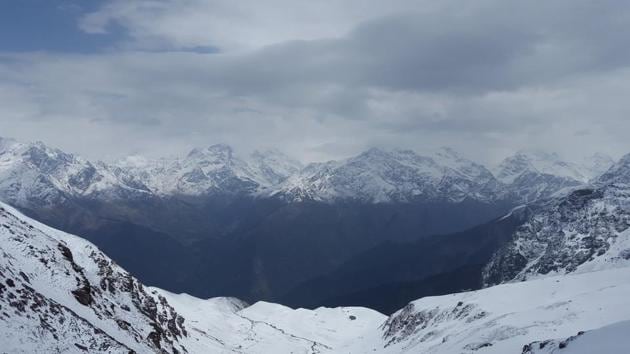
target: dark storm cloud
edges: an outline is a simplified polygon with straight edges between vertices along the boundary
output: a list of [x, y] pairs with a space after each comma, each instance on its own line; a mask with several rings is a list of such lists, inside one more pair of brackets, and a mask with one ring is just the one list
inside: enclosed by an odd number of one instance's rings
[[386, 17], [362, 23], [346, 37], [331, 40], [299, 41], [270, 46], [219, 66], [211, 77], [240, 93], [248, 94], [289, 87], [301, 84], [334, 84], [355, 87], [375, 87], [396, 90], [431, 91], [447, 90], [480, 93], [499, 90], [510, 90], [529, 85], [542, 84], [576, 74], [580, 75], [627, 66], [630, 58], [630, 47], [623, 45], [630, 34], [628, 11], [617, 11], [615, 7], [595, 6], [545, 6], [537, 11], [538, 3], [526, 7], [514, 5], [506, 6], [498, 3], [492, 14], [483, 9], [461, 13], [411, 14]]
[[[48, 140], [96, 155], [134, 151], [160, 153], [222, 141], [248, 148], [270, 144], [309, 158], [329, 158], [332, 145], [341, 155], [375, 144], [422, 148], [435, 145], [454, 145], [482, 158], [488, 149], [507, 151], [534, 145], [567, 152], [586, 152], [585, 137], [598, 148], [617, 155], [630, 148], [619, 136], [619, 129], [628, 129], [626, 97], [630, 92], [630, 48], [625, 44], [630, 35], [630, 4], [610, 1], [569, 1], [539, 2], [493, 1], [393, 2], [387, 6], [377, 0], [347, 8], [327, 0], [319, 4], [317, 17], [292, 2], [274, 1], [294, 11], [292, 18], [253, 2], [236, 10], [223, 1], [167, 1], [150, 2], [151, 16], [142, 11], [142, 2], [114, 1], [81, 21], [83, 29], [91, 33], [106, 32], [111, 26], [127, 30], [126, 42], [92, 55], [31, 53], [9, 54], [0, 57], [0, 116], [9, 133]], [[89, 144], [68, 142], [63, 132], [68, 126], [81, 127]], [[218, 52], [204, 53], [189, 48], [217, 47]], [[125, 136], [125, 143], [112, 146], [111, 139]], [[320, 27], [319, 19], [328, 21]]]

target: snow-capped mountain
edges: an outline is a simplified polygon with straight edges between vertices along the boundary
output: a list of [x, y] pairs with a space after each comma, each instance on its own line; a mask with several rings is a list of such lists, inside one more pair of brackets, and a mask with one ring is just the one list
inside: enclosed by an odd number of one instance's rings
[[518, 200], [525, 202], [531, 202], [549, 197], [560, 191], [582, 185], [607, 170], [613, 163], [612, 159], [602, 154], [596, 154], [586, 159], [580, 164], [563, 160], [558, 154], [535, 151], [522, 151], [505, 159], [494, 169], [494, 173], [498, 180], [505, 184]]
[[493, 284], [514, 280], [522, 280], [550, 274], [559, 274], [611, 267], [630, 263], [630, 155], [626, 155], [608, 171], [594, 181], [592, 186], [576, 190], [565, 196], [553, 199], [517, 231], [512, 242], [498, 253], [486, 270], [485, 279], [486, 283]]
[[291, 176], [299, 172], [303, 167], [302, 163], [289, 157], [278, 150], [272, 149], [273, 150], [262, 151], [254, 151], [250, 156], [248, 160], [250, 165], [256, 171], [260, 179], [265, 182], [265, 186], [274, 186], [282, 182]]
[[47, 146], [40, 142], [28, 144], [21, 143], [8, 139], [0, 139], [0, 196], [3, 200], [22, 205], [33, 203], [40, 205], [49, 205], [60, 204], [70, 196], [85, 196], [110, 198], [142, 194], [147, 192], [146, 188], [135, 181], [134, 177], [112, 167], [101, 163], [92, 163], [81, 158]]
[[309, 165], [298, 174], [291, 177], [269, 194], [291, 200], [314, 200], [318, 201], [355, 200], [371, 202], [406, 202], [419, 200], [459, 202], [467, 198], [483, 201], [491, 201], [505, 197], [505, 192], [501, 185], [485, 167], [466, 159], [449, 149], [442, 149], [430, 156], [421, 156], [410, 150], [390, 150], [373, 148], [359, 155], [345, 160]]
[[598, 177], [605, 172], [612, 166], [616, 163], [610, 156], [602, 153], [596, 153], [592, 155], [584, 158], [583, 158], [580, 165], [585, 174], [592, 179]]
[[[384, 326], [387, 345], [411, 352], [446, 353], [504, 353], [517, 352], [522, 347], [522, 353], [624, 353], [630, 350], [630, 343], [623, 331], [627, 326], [627, 310], [622, 303], [626, 301], [629, 283], [630, 257], [630, 155], [627, 155], [594, 182], [592, 186], [575, 190], [571, 193], [546, 201], [514, 235], [512, 241], [498, 251], [486, 268], [483, 274], [485, 285], [502, 284], [473, 292], [421, 299], [413, 302], [389, 318]], [[528, 339], [541, 338], [523, 345]]]
[[562, 160], [558, 154], [538, 151], [520, 151], [514, 155], [506, 158], [496, 169], [496, 175], [498, 179], [505, 183], [509, 184], [514, 183], [514, 181], [524, 173], [536, 172], [542, 174], [565, 178], [576, 181], [587, 182], [590, 177], [586, 175], [577, 164], [572, 163]]
[[27, 144], [8, 139], [0, 139], [0, 198], [24, 207], [59, 204], [69, 198], [76, 197], [105, 200], [128, 199], [150, 196], [224, 194], [252, 194], [281, 182], [301, 168], [301, 164], [277, 151], [257, 152], [243, 159], [235, 156], [231, 148], [225, 145], [214, 145], [204, 149], [194, 149], [185, 157], [179, 158], [151, 160], [140, 157], [131, 157], [114, 164], [91, 162], [82, 158], [45, 145], [40, 142]]
[[252, 194], [263, 189], [268, 188], [284, 180], [290, 175], [295, 173], [301, 168], [301, 164], [277, 151], [256, 152], [244, 158], [235, 155], [232, 148], [226, 145], [218, 144], [203, 149], [195, 148], [188, 155], [182, 158], [151, 160], [136, 158], [125, 159], [118, 164], [124, 170], [135, 176], [154, 193], [160, 195], [186, 195], [225, 194]]
[[373, 148], [349, 159], [303, 165], [278, 151], [272, 150], [240, 156], [231, 147], [221, 144], [194, 149], [184, 157], [153, 159], [133, 156], [114, 163], [92, 162], [40, 143], [25, 144], [8, 139], [0, 139], [0, 197], [25, 207], [30, 205], [52, 205], [54, 201], [77, 197], [109, 201], [118, 199], [129, 200], [146, 197], [233, 195], [280, 198], [289, 202], [309, 200], [327, 202], [351, 200], [369, 203], [431, 201], [455, 203], [468, 199], [489, 203], [499, 201], [529, 202], [548, 197], [561, 190], [582, 185], [594, 176], [600, 175], [612, 162], [604, 155], [594, 155], [581, 165], [563, 161], [556, 154], [536, 153], [519, 153], [506, 159], [493, 173], [483, 166], [465, 158], [451, 149], [443, 148], [423, 156], [409, 150], [383, 149]]
[[615, 185], [621, 188], [630, 184], [630, 154], [628, 154], [623, 157], [616, 163], [612, 165], [609, 169], [602, 174], [595, 180], [594, 179], [594, 184], [600, 186]]
[[[619, 334], [618, 327], [630, 318], [630, 266], [502, 285], [483, 290], [421, 299], [413, 302], [388, 318], [372, 310], [361, 308], [320, 308], [315, 310], [293, 309], [261, 301], [251, 306], [232, 298], [199, 299], [183, 294], [178, 295], [143, 285], [89, 243], [79, 238], [50, 228], [24, 216], [8, 206], [0, 203], [0, 307], [0, 341], [3, 351], [14, 353], [85, 353], [278, 353], [520, 353], [523, 348], [541, 348], [539, 343], [554, 346], [585, 330], [585, 337], [572, 340], [568, 347], [580, 347], [597, 340], [604, 333]], [[626, 336], [615, 336], [616, 346], [627, 349], [630, 344]]]

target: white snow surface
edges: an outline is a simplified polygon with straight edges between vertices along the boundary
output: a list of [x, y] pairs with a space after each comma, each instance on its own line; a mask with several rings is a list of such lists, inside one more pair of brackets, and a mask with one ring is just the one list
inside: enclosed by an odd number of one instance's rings
[[561, 354], [591, 354], [595, 353], [610, 354], [627, 354], [630, 350], [630, 338], [628, 335], [630, 332], [630, 321], [623, 321], [586, 332], [580, 332], [576, 335], [563, 340], [559, 339], [542, 341], [531, 344], [529, 350], [524, 352], [524, 354], [550, 354], [554, 353]]
[[523, 346], [534, 341], [549, 338], [565, 338], [579, 333], [630, 319], [630, 268], [619, 268], [587, 273], [552, 277], [524, 282], [505, 284], [477, 291], [422, 299], [413, 302], [406, 308], [393, 315], [385, 325], [387, 348], [385, 352], [396, 353], [404, 352], [417, 353], [521, 353]]

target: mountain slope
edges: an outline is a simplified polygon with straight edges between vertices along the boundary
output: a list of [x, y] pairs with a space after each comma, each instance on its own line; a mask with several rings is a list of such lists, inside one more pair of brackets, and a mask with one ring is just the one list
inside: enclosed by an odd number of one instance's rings
[[505, 192], [490, 172], [484, 167], [462, 157], [450, 149], [443, 149], [430, 156], [421, 156], [409, 150], [389, 150], [373, 148], [357, 156], [345, 160], [309, 165], [298, 174], [293, 176], [269, 194], [293, 201], [309, 200], [331, 202], [338, 200], [356, 200], [373, 203], [427, 201], [443, 201], [457, 203], [467, 198], [487, 202], [507, 197]]
[[[384, 320], [384, 316], [372, 310], [356, 308], [325, 309], [294, 311], [279, 305], [260, 303], [245, 309], [245, 304], [235, 299], [221, 298], [203, 300], [184, 295], [175, 295], [159, 289], [145, 287], [133, 277], [110, 260], [95, 247], [82, 239], [50, 228], [20, 214], [11, 207], [0, 204], [0, 305], [0, 339], [2, 350], [14, 353], [87, 352], [110, 353], [209, 353], [310, 352], [316, 350], [329, 351], [339, 343], [351, 341], [354, 335]], [[267, 322], [267, 316], [282, 313], [275, 321], [291, 316], [294, 323], [306, 323], [298, 328]]]
[[[106, 352], [134, 351], [138, 352], [166, 350], [172, 353], [182, 348], [176, 343], [185, 333], [183, 319], [166, 303], [159, 297], [146, 291], [140, 283], [91, 245], [75, 237], [49, 228], [20, 215], [3, 204], [0, 211], [2, 245], [1, 272], [3, 283], [0, 292], [4, 312], [2, 320], [4, 337], [10, 334], [17, 338], [4, 338], [16, 348], [3, 346], [4, 350], [15, 352], [33, 350], [44, 352], [53, 352], [60, 349], [75, 351], [84, 350]], [[28, 331], [15, 331], [22, 323]]]
[[141, 184], [136, 182], [133, 177], [102, 163], [95, 164], [57, 149], [50, 148], [42, 143], [23, 144], [12, 140], [0, 138], [0, 195], [2, 199], [23, 206], [33, 205], [48, 206], [60, 204], [72, 197], [78, 196], [111, 199], [135, 197], [147, 193], [147, 189]]
[[236, 156], [232, 148], [226, 145], [218, 144], [203, 149], [195, 148], [188, 155], [182, 158], [151, 160], [136, 157], [120, 161], [117, 165], [128, 173], [136, 176], [155, 194], [163, 196], [174, 195], [195, 196], [213, 194], [240, 194], [249, 195], [282, 182], [301, 168], [301, 164], [277, 151], [255, 152], [250, 156], [243, 158]]
[[[626, 267], [566, 276], [558, 276], [524, 282], [505, 284], [473, 292], [426, 298], [415, 301], [389, 318], [383, 326], [386, 352], [393, 353], [520, 353], [526, 344], [551, 337], [566, 338], [579, 332], [598, 328], [630, 318], [627, 293], [630, 289], [630, 269]], [[630, 340], [623, 338], [625, 348], [630, 348]], [[610, 352], [620, 354], [624, 352]]]
[[481, 287], [481, 270], [499, 248], [510, 240], [514, 231], [527, 217], [530, 212], [527, 208], [520, 208], [509, 215], [470, 229], [452, 234], [430, 236], [416, 241], [387, 241], [356, 255], [332, 272], [306, 281], [280, 300], [284, 303], [297, 306], [315, 307], [320, 305], [329, 306], [358, 305], [372, 308], [387, 314], [392, 313], [414, 299], [424, 296], [438, 295], [470, 289], [477, 289]]
[[562, 354], [580, 354], [603, 353], [624, 353], [628, 351], [628, 345], [627, 336], [630, 331], [630, 321], [622, 321], [587, 332], [581, 331], [574, 336], [564, 339], [548, 340], [535, 342], [524, 347], [523, 354], [549, 354], [553, 353]]
[[530, 153], [520, 152], [512, 156], [508, 157], [495, 169], [494, 173], [498, 180], [505, 184], [516, 197], [518, 199], [525, 202], [532, 202], [536, 200], [545, 198], [564, 188], [575, 187], [588, 181], [588, 177], [581, 172], [578, 166], [561, 160], [558, 155], [538, 152]]
[[515, 280], [522, 280], [552, 274], [563, 274], [577, 271], [581, 272], [630, 264], [630, 155], [627, 155], [594, 182], [590, 187], [576, 190], [565, 196], [550, 200], [545, 207], [517, 230], [514, 240], [497, 253], [486, 269], [484, 278], [485, 284], [494, 284]]

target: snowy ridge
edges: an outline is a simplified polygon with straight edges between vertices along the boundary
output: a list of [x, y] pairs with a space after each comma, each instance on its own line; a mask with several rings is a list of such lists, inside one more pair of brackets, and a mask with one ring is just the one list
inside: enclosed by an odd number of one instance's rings
[[177, 340], [186, 334], [182, 325], [183, 319], [160, 297], [148, 293], [138, 281], [116, 265], [92, 245], [76, 237], [48, 228], [21, 215], [6, 205], [0, 205], [0, 237], [2, 237], [0, 269], [3, 285], [0, 289], [0, 302], [4, 311], [0, 320], [3, 349], [12, 352], [55, 352], [59, 350], [70, 352], [127, 352], [131, 350], [138, 352], [166, 350], [172, 352], [182, 349], [177, 345]]
[[56, 149], [50, 148], [40, 142], [29, 144], [25, 144], [6, 139], [0, 139], [0, 194], [4, 200], [10, 201], [19, 205], [25, 205], [31, 202], [51, 205], [65, 201], [70, 196], [86, 196], [112, 198], [142, 194], [148, 192], [143, 186], [135, 183], [133, 177], [113, 167], [100, 163], [93, 164], [83, 159]]
[[484, 273], [484, 282], [489, 285], [514, 280], [522, 280], [554, 274], [589, 271], [620, 266], [627, 266], [630, 262], [630, 157], [626, 156], [594, 182], [593, 186], [575, 190], [569, 194], [550, 201], [548, 205], [517, 230], [514, 240], [496, 254]]
[[[579, 332], [595, 329], [628, 319], [630, 315], [627, 293], [630, 289], [630, 268], [622, 268], [565, 276], [559, 276], [525, 282], [506, 284], [472, 292], [425, 298], [415, 301], [391, 317], [383, 326], [387, 352], [394, 353], [520, 353], [525, 345], [551, 337], [566, 338]], [[618, 339], [626, 348], [630, 347], [630, 340], [624, 336]], [[621, 354], [615, 351], [606, 353]]]
[[574, 163], [563, 161], [558, 154], [535, 151], [521, 151], [507, 158], [496, 168], [496, 175], [499, 180], [506, 183], [512, 183], [522, 174], [528, 172], [536, 172], [542, 174], [550, 175], [583, 182], [587, 182], [592, 177], [585, 173], [585, 168]]
[[616, 353], [624, 353], [628, 351], [628, 342], [623, 340], [630, 332], [630, 321], [623, 321], [587, 332], [581, 331], [575, 335], [565, 339], [560, 339], [540, 341], [532, 343], [524, 347], [522, 354], [549, 354], [553, 353], [566, 354]]
[[94, 163], [40, 143], [25, 144], [8, 139], [0, 139], [0, 196], [6, 201], [25, 207], [34, 204], [52, 205], [62, 203], [72, 197], [78, 197], [102, 200], [133, 199], [151, 196], [223, 194], [253, 194], [278, 183], [301, 168], [301, 164], [276, 151], [256, 152], [244, 159], [235, 156], [231, 148], [225, 145], [214, 145], [204, 149], [195, 149], [183, 158], [150, 160], [139, 157], [131, 157], [113, 165], [100, 162]]
[[525, 202], [531, 202], [550, 197], [561, 191], [581, 186], [605, 172], [614, 163], [611, 158], [602, 154], [596, 154], [583, 160], [579, 164], [562, 160], [557, 154], [537, 151], [521, 151], [503, 160], [494, 170], [494, 175], [515, 195], [517, 200]]
[[274, 197], [293, 202], [308, 200], [326, 202], [350, 200], [368, 203], [434, 201], [457, 203], [467, 199], [490, 203], [500, 201], [529, 202], [550, 196], [566, 188], [580, 186], [594, 176], [601, 173], [613, 162], [604, 155], [596, 155], [580, 165], [563, 161], [555, 154], [533, 154], [519, 153], [505, 160], [493, 173], [485, 167], [463, 157], [451, 149], [441, 148], [424, 156], [409, 150], [385, 149], [374, 148], [344, 160], [310, 164], [306, 167], [278, 151], [255, 152], [245, 156], [236, 155], [231, 147], [221, 144], [194, 149], [186, 156], [151, 160], [136, 155], [111, 164], [89, 161], [39, 143], [26, 144], [0, 138], [0, 198], [23, 207], [60, 203], [72, 198], [85, 198], [103, 201], [190, 196], [254, 196], [260, 198]]
[[235, 155], [231, 147], [221, 144], [202, 149], [193, 149], [185, 158], [163, 159], [153, 161], [147, 160], [129, 159], [120, 163], [123, 169], [136, 176], [149, 190], [158, 195], [198, 195], [218, 193], [237, 194], [251, 194], [283, 181], [290, 175], [298, 171], [301, 166], [298, 162], [276, 151], [262, 152], [255, 152], [250, 156], [244, 159]]
[[436, 200], [452, 202], [459, 202], [467, 198], [483, 201], [491, 201], [504, 198], [507, 193], [502, 186], [486, 168], [462, 157], [450, 149], [442, 149], [430, 156], [421, 156], [410, 150], [390, 150], [373, 148], [357, 156], [344, 160], [318, 164], [311, 164], [297, 175], [291, 177], [269, 194], [293, 201], [311, 200], [331, 202], [337, 200], [346, 200], [350, 199], [376, 203], [383, 202], [408, 202], [416, 200]]

